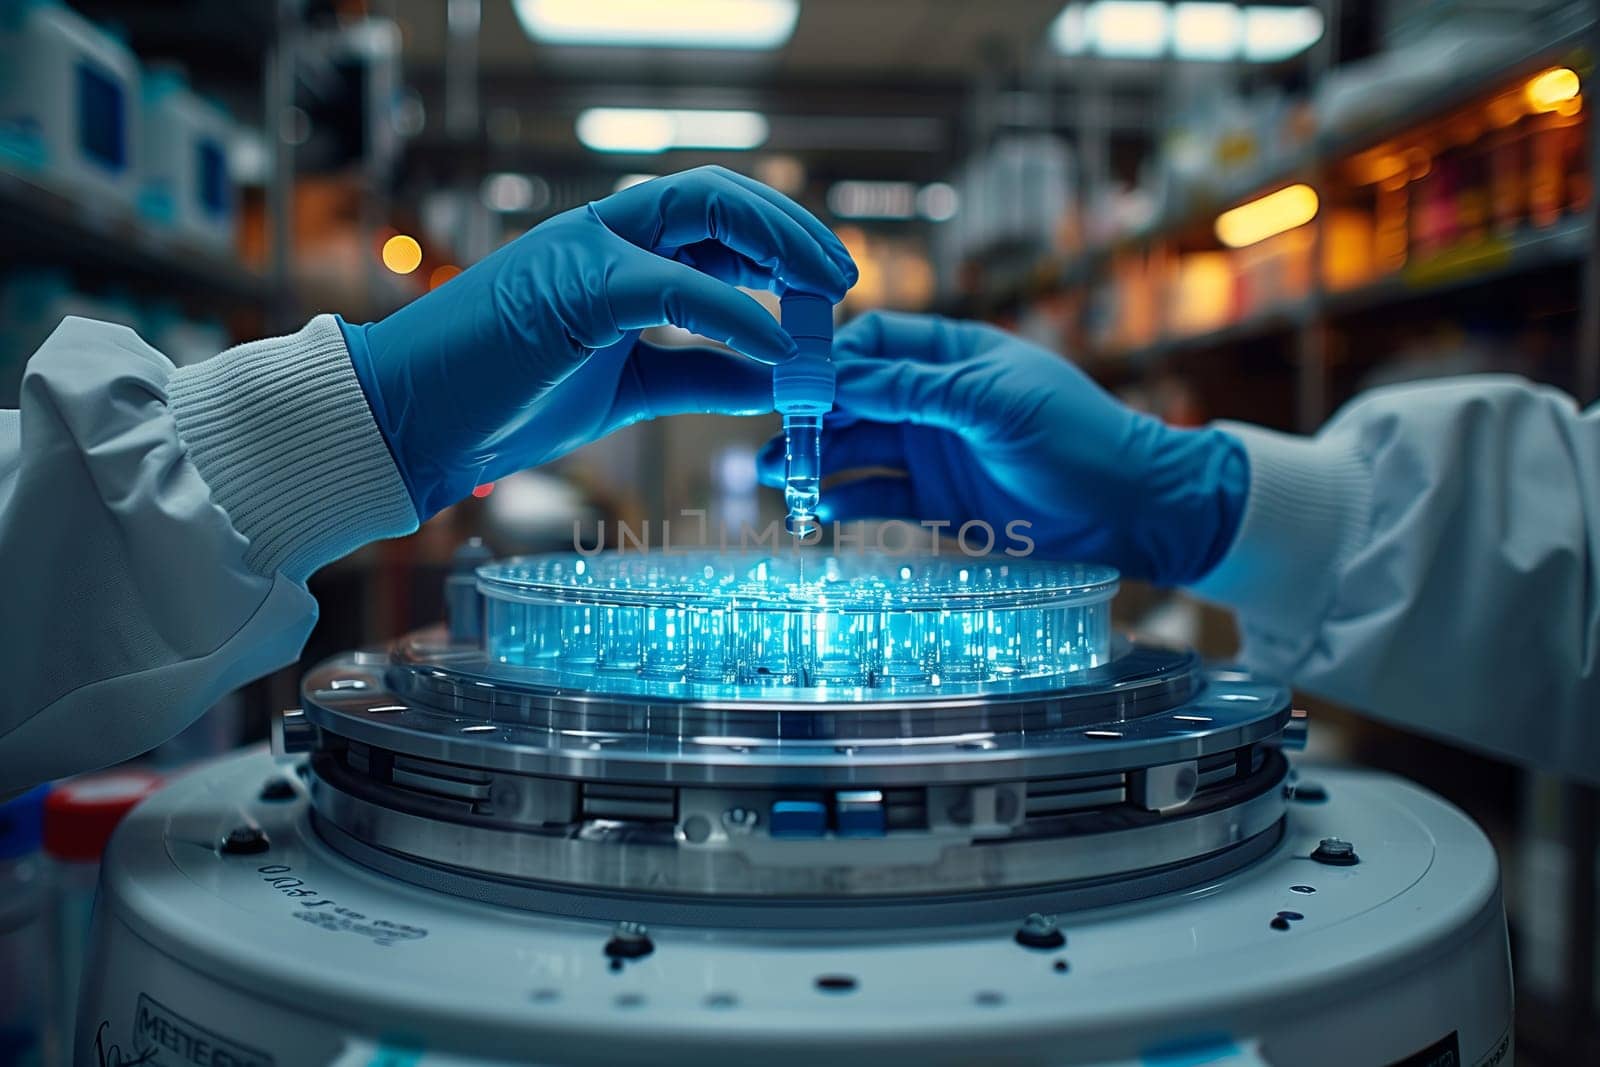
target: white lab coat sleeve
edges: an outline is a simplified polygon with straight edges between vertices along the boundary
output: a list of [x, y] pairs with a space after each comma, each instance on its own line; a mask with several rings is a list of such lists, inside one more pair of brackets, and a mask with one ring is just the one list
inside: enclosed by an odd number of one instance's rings
[[1561, 392], [1504, 376], [1477, 376], [1373, 391], [1353, 402], [1312, 439], [1223, 423], [1246, 447], [1250, 465], [1249, 494], [1235, 543], [1194, 592], [1235, 609], [1242, 627], [1245, 663], [1313, 693], [1363, 709], [1378, 718], [1534, 766], [1600, 782], [1600, 410], [1581, 411]]
[[335, 320], [323, 315], [295, 335], [245, 344], [181, 370], [126, 328], [72, 317], [64, 320], [27, 364], [18, 410], [0, 414], [0, 796], [52, 778], [130, 758], [169, 738], [230, 689], [295, 660], [317, 614], [303, 581], [313, 570], [365, 542], [414, 530], [417, 516], [362, 394]]

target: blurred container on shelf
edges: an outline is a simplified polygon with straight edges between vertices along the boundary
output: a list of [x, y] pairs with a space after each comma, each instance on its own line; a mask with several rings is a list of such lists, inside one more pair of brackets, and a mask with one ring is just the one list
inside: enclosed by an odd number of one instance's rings
[[1326, 213], [1323, 220], [1321, 267], [1323, 285], [1331, 291], [1349, 290], [1370, 282], [1379, 272], [1375, 252], [1376, 227], [1372, 216], [1364, 212], [1348, 209], [1336, 209]]
[[1085, 206], [1083, 232], [1090, 246], [1106, 245], [1125, 236], [1146, 231], [1158, 218], [1158, 201], [1150, 188], [1141, 185], [1130, 187], [1112, 187], [1092, 198]]
[[120, 212], [132, 204], [138, 188], [139, 107], [140, 66], [136, 57], [120, 40], [54, 0], [0, 0], [0, 161], [81, 198], [90, 210], [104, 210], [107, 203]]
[[50, 860], [49, 873], [50, 894], [49, 923], [54, 945], [49, 955], [57, 961], [56, 986], [52, 1000], [58, 1016], [56, 1031], [62, 1036], [63, 1062], [72, 1062], [72, 1042], [80, 977], [88, 939], [102, 853], [119, 823], [138, 803], [158, 790], [165, 780], [161, 776], [143, 771], [115, 770], [80, 776], [57, 783], [44, 801], [43, 846]]
[[1339, 67], [1328, 74], [1317, 87], [1312, 101], [1320, 130], [1343, 134], [1356, 133], [1402, 116], [1435, 91], [1479, 77], [1538, 42], [1526, 18], [1511, 19], [1493, 29], [1446, 24], [1403, 46]]
[[[1465, 254], [1492, 255], [1509, 238], [1583, 216], [1589, 203], [1591, 184], [1587, 156], [1589, 131], [1583, 91], [1577, 72], [1562, 66], [1552, 66], [1501, 86], [1495, 91], [1352, 156], [1333, 169], [1333, 191], [1340, 204], [1327, 231], [1329, 245], [1339, 242], [1341, 254], [1325, 247], [1325, 267], [1341, 259], [1355, 239], [1357, 217], [1371, 220], [1373, 275], [1409, 268], [1425, 271]], [[1328, 276], [1329, 289], [1348, 288], [1362, 279], [1340, 268]]]
[[1305, 104], [1276, 89], [1259, 91], [1246, 98], [1207, 83], [1184, 96], [1187, 102], [1166, 134], [1157, 166], [1146, 182], [1154, 192], [1158, 217], [1172, 217], [1226, 197], [1261, 174], [1282, 172], [1307, 148], [1315, 131]]
[[1191, 335], [1220, 328], [1235, 317], [1236, 277], [1227, 252], [1197, 252], [1179, 257], [1174, 287], [1168, 305], [1168, 332], [1178, 336]]
[[1233, 267], [1237, 273], [1236, 320], [1291, 307], [1306, 299], [1310, 294], [1313, 282], [1312, 255], [1316, 240], [1314, 225], [1302, 225], [1231, 253]]
[[1135, 349], [1154, 343], [1159, 337], [1165, 317], [1162, 311], [1165, 299], [1164, 284], [1172, 258], [1161, 246], [1149, 250], [1135, 249], [1116, 255], [1111, 266], [1111, 283], [1106, 289], [1104, 313], [1099, 319], [1104, 331], [1092, 339], [1097, 347], [1114, 350]]
[[937, 288], [935, 270], [926, 250], [917, 239], [865, 232], [860, 226], [837, 226], [837, 234], [859, 269], [858, 282], [845, 297], [845, 307], [853, 313], [878, 308], [913, 311], [926, 309], [932, 302]]
[[237, 195], [230, 167], [230, 146], [235, 133], [233, 121], [221, 107], [204, 99], [190, 89], [181, 69], [165, 64], [147, 70], [142, 81], [141, 97], [140, 186], [138, 205], [141, 216], [155, 226], [174, 230], [222, 253], [234, 246], [237, 220]]
[[954, 244], [953, 252], [958, 258], [1004, 242], [1026, 242], [1044, 249], [1057, 233], [1074, 231], [1066, 221], [1077, 197], [1072, 152], [1059, 138], [1044, 134], [1010, 134], [997, 138], [984, 153], [967, 162], [956, 184], [961, 210], [947, 227]]
[[50, 969], [52, 959], [47, 913], [48, 889], [42, 846], [43, 807], [50, 787], [43, 785], [0, 806], [0, 1063], [22, 1067], [39, 1067], [60, 1062], [53, 1031], [54, 1015], [48, 998], [53, 987]]

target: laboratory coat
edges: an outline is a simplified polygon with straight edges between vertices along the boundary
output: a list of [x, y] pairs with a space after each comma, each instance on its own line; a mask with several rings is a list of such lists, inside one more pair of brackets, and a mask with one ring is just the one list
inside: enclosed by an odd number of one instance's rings
[[[67, 318], [28, 364], [19, 411], [0, 414], [0, 795], [138, 754], [172, 735], [228, 690], [295, 660], [317, 614], [303, 582], [314, 569], [369, 541], [414, 530], [417, 516], [353, 374], [336, 323], [320, 316], [296, 335], [250, 343], [180, 370], [126, 328]], [[1506, 376], [1376, 390], [1350, 405], [1313, 439], [1227, 424], [1249, 452], [1251, 486], [1235, 544], [1195, 591], [1238, 612], [1249, 666], [1401, 724], [1542, 767], [1600, 781], [1597, 542], [1600, 538], [1600, 413], [1580, 413], [1565, 395]]]
[[405, 533], [417, 525], [410, 499], [364, 400], [335, 320], [323, 315], [295, 335], [246, 344], [180, 370], [126, 327], [66, 318], [27, 364], [18, 411], [0, 410], [0, 793], [133, 757], [174, 734], [229, 690], [295, 660], [316, 618], [317, 606], [303, 582], [314, 569], [375, 538]]

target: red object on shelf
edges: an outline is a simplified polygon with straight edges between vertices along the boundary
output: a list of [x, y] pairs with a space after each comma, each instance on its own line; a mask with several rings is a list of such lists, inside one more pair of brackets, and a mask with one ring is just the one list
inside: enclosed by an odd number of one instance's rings
[[46, 853], [57, 859], [75, 862], [91, 862], [99, 860], [114, 830], [123, 817], [141, 801], [158, 790], [165, 780], [162, 776], [144, 771], [111, 771], [77, 777], [57, 784], [46, 799], [44, 814], [43, 841]]

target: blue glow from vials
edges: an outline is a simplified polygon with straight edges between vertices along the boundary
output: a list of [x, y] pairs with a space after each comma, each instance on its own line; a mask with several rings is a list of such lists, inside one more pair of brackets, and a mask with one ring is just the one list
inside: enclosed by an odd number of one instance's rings
[[1064, 676], [1106, 663], [1110, 654], [1110, 604], [1117, 576], [1107, 568], [1024, 561], [988, 562], [865, 556], [829, 557], [803, 570], [800, 551], [785, 554], [682, 557], [604, 554], [575, 562], [568, 556], [512, 561], [479, 570], [479, 589], [485, 594], [488, 659], [529, 681], [592, 692], [690, 698], [887, 699], [922, 693], [1014, 692], [1056, 686]]
[[782, 419], [786, 445], [785, 503], [787, 512], [786, 527], [789, 533], [798, 537], [808, 535], [817, 523], [817, 511], [820, 498], [822, 417], [818, 415], [785, 415]]

